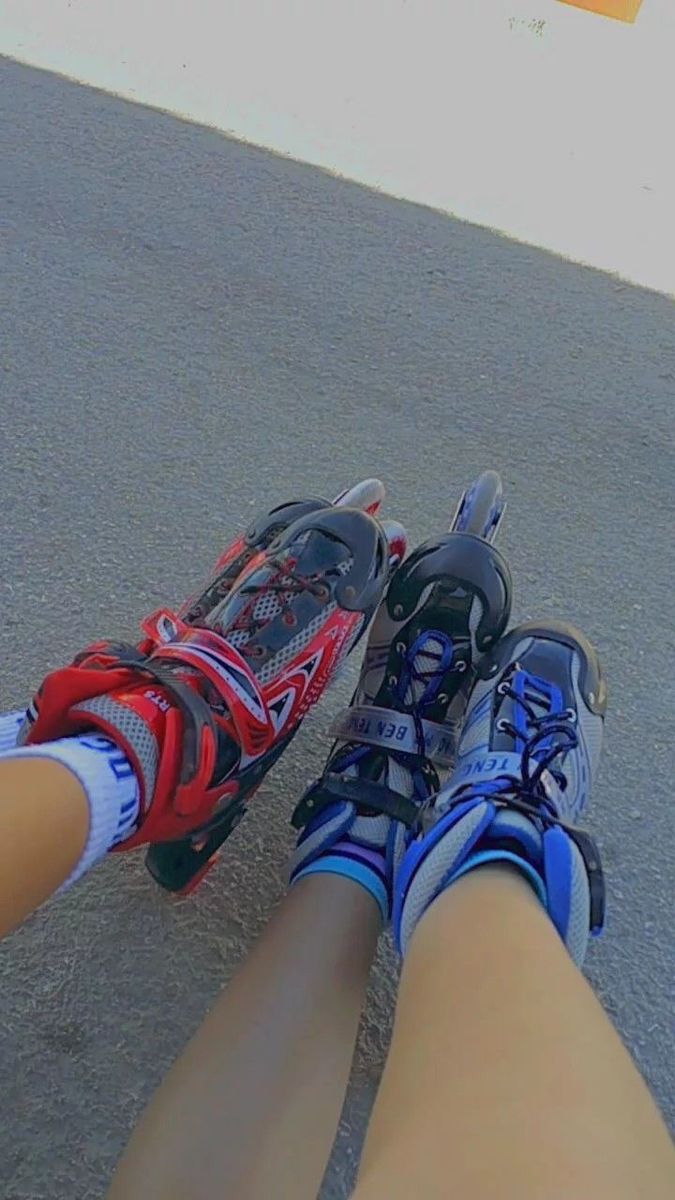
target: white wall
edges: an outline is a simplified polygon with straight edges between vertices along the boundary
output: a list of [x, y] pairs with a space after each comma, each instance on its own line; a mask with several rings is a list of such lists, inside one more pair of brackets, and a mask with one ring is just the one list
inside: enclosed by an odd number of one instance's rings
[[429, 204], [668, 292], [675, 293], [675, 159], [672, 130], [675, 113], [675, 7], [670, 0], [646, 0], [636, 25], [625, 25], [547, 0], [0, 0], [0, 51], [142, 101], [175, 111], [400, 196]]

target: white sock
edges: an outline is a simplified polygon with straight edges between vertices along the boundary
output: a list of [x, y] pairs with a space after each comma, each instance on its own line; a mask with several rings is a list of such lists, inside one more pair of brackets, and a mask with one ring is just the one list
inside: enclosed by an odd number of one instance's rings
[[0, 753], [15, 747], [17, 742], [18, 731], [22, 724], [25, 716], [25, 710], [18, 710], [6, 713], [0, 715]]
[[76, 776], [86, 794], [89, 806], [90, 822], [88, 839], [81, 857], [68, 878], [60, 888], [59, 892], [66, 890], [102, 858], [109, 849], [129, 836], [135, 828], [139, 811], [139, 786], [131, 764], [122, 751], [112, 741], [95, 732], [26, 747], [6, 749], [0, 756], [4, 758], [46, 758], [62, 763]]

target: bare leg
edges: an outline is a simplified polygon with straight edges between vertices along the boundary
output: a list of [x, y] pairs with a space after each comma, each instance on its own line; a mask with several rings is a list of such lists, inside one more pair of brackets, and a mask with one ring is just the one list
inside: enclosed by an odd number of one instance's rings
[[[216, 1194], [253, 1198], [315, 1197], [336, 1131], [352, 1059], [359, 1019], [381, 922], [378, 905], [361, 886], [332, 874], [301, 879], [286, 897], [245, 964], [219, 1001], [158, 1093], [135, 1134], [112, 1189], [111, 1197], [191, 1200]], [[89, 831], [89, 803], [79, 779], [61, 763], [36, 757], [0, 759], [0, 933], [10, 930], [64, 882], [82, 853]]]
[[85, 793], [77, 777], [60, 763], [45, 759], [0, 759], [0, 937], [8, 932], [52, 894], [67, 878], [83, 851], [89, 828], [89, 807]]
[[410, 1200], [412, 1194], [430, 1200], [453, 1195], [468, 1200], [624, 1200], [671, 1200], [675, 1182], [675, 1162], [668, 1134], [642, 1079], [586, 981], [574, 965], [528, 884], [508, 867], [483, 867], [462, 878], [433, 903], [415, 931], [404, 968], [392, 1047], [368, 1134], [355, 1200]]
[[351, 1065], [359, 1019], [381, 922], [377, 905], [367, 892], [351, 881], [331, 874], [301, 879], [286, 896], [259, 941], [151, 1102], [133, 1137], [109, 1193], [110, 1200], [211, 1200], [215, 1195], [246, 1200], [315, 1200], [337, 1127]]

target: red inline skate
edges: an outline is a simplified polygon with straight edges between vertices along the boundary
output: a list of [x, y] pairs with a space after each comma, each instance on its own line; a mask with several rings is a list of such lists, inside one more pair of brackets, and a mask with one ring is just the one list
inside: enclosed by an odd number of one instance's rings
[[334, 501], [308, 500], [280, 507], [259, 520], [221, 556], [206, 586], [175, 613], [162, 609], [143, 623], [145, 639], [137, 646], [102, 641], [79, 655], [71, 665], [47, 676], [31, 707], [22, 739], [28, 745], [93, 729], [113, 739], [132, 764], [140, 785], [141, 816], [137, 830], [118, 849], [127, 849], [150, 842], [146, 863], [157, 882], [172, 891], [186, 893], [196, 885], [212, 863], [216, 852], [242, 816], [245, 805], [368, 626], [382, 596], [392, 568], [405, 555], [405, 534], [397, 522], [380, 523], [376, 516], [384, 491], [376, 481], [367, 481]]

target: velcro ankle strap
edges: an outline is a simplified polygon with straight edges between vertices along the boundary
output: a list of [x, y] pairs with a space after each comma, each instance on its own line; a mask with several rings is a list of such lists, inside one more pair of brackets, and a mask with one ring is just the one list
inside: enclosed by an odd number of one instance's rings
[[[441, 767], [451, 767], [455, 762], [458, 729], [426, 720], [416, 721], [412, 715], [372, 706], [347, 708], [332, 724], [330, 730], [332, 736], [340, 740], [366, 744], [399, 754], [408, 754], [418, 757], [422, 756]], [[424, 745], [420, 746], [419, 730], [424, 736]]]

